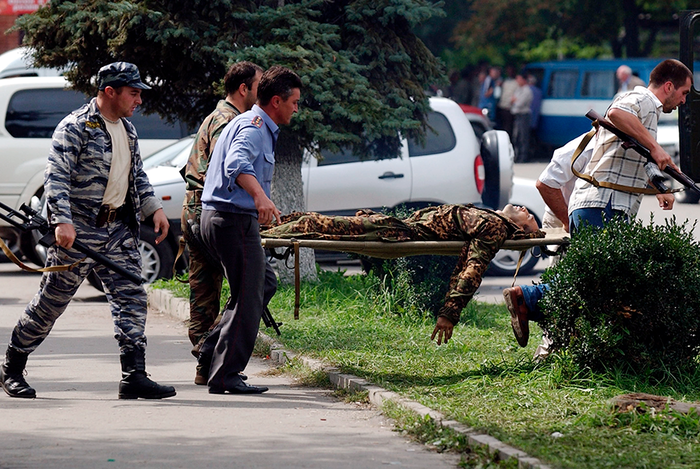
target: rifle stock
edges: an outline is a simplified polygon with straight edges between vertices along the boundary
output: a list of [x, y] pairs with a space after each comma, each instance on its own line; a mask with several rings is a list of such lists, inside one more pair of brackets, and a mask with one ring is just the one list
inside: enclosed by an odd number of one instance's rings
[[[624, 142], [623, 146], [626, 148], [632, 148], [649, 161], [654, 163], [651, 152], [637, 140], [616, 127], [602, 115], [591, 109], [586, 113], [586, 117], [593, 121], [597, 121], [600, 126], [611, 132]], [[700, 189], [691, 178], [684, 173], [668, 165], [663, 171], [671, 177], [695, 193], [700, 194]]]
[[[0, 201], [0, 208], [8, 213], [0, 213], [0, 218], [21, 231], [26, 232], [37, 230], [43, 235], [39, 242], [44, 246], [49, 247], [55, 243], [55, 239], [54, 234], [47, 220], [42, 217], [37, 211], [24, 204], [20, 207], [21, 212], [13, 209]], [[86, 245], [76, 239], [73, 244], [73, 248], [94, 260], [98, 263], [119, 274], [123, 277], [139, 285], [143, 283], [143, 279], [139, 276], [125, 269], [105, 256], [93, 250]]]

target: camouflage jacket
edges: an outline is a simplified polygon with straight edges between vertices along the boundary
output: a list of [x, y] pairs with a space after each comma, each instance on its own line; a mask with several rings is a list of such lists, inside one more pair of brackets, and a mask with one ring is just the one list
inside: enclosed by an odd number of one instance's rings
[[[44, 177], [44, 187], [50, 214], [50, 224], [73, 223], [77, 217], [86, 228], [93, 228], [101, 205], [108, 180], [112, 155], [111, 139], [96, 103], [95, 97], [90, 102], [67, 116], [59, 123], [54, 132]], [[140, 213], [146, 218], [163, 206], [155, 195], [143, 167], [139, 149], [136, 128], [126, 119], [122, 119], [128, 137], [131, 156], [131, 171], [127, 203], [130, 202], [136, 214]], [[136, 231], [141, 217], [136, 216]]]
[[507, 239], [542, 238], [545, 234], [540, 231], [527, 234], [510, 220], [494, 211], [469, 205], [443, 205], [420, 210], [403, 220], [370, 211], [359, 211], [354, 217], [326, 216], [315, 213], [295, 213], [282, 217], [282, 224], [262, 232], [261, 237], [274, 238], [322, 239], [352, 241], [465, 241], [450, 280], [449, 290], [446, 295], [445, 303], [438, 314], [457, 324], [462, 310], [473, 296], [480, 285], [483, 274], [496, 253]]
[[195, 141], [186, 166], [181, 169], [181, 173], [186, 183], [185, 198], [183, 202], [183, 221], [190, 219], [194, 220], [198, 225], [202, 210], [201, 197], [207, 171], [215, 144], [226, 125], [241, 112], [230, 103], [220, 99], [214, 112], [207, 116], [200, 126], [195, 137]]

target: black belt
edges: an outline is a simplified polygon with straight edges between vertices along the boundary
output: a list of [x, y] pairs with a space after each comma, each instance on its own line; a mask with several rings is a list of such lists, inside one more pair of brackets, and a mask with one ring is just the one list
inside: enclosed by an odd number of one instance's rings
[[98, 227], [102, 227], [109, 223], [111, 223], [118, 219], [123, 219], [125, 214], [125, 204], [117, 208], [112, 208], [108, 205], [103, 205], [101, 206], [97, 216], [96, 225]]

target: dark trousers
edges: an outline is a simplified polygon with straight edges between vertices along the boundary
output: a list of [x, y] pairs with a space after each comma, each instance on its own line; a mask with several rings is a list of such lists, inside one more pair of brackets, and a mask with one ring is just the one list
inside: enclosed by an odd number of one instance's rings
[[276, 290], [276, 277], [264, 254], [259, 233], [259, 224], [254, 216], [207, 210], [203, 210], [201, 220], [202, 238], [207, 248], [221, 264], [230, 287], [230, 297], [223, 311], [221, 320], [205, 341], [200, 351], [201, 357], [212, 356], [208, 384], [209, 388], [226, 389], [232, 384], [231, 380], [244, 370], [252, 354], [259, 327], [263, 309]]

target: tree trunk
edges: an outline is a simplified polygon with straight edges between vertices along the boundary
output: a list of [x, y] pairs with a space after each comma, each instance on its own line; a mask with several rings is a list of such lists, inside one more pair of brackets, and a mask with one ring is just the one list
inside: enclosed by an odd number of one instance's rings
[[[305, 211], [305, 205], [301, 172], [301, 166], [303, 153], [295, 139], [283, 134], [277, 142], [275, 156], [275, 167], [271, 191], [272, 200], [283, 215], [296, 211]], [[313, 249], [300, 249], [300, 256], [299, 263], [301, 280], [316, 282], [318, 279], [316, 272], [315, 258]], [[293, 262], [290, 257], [290, 269], [286, 267], [284, 262], [278, 262], [277, 267], [280, 283], [285, 284], [292, 284], [294, 280]]]

